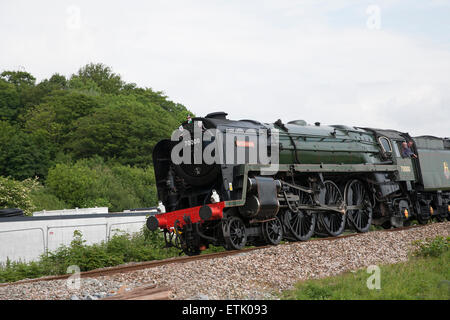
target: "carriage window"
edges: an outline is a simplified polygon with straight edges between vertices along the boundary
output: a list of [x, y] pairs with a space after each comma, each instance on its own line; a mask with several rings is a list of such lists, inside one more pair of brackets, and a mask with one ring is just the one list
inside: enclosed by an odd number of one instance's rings
[[389, 153], [393, 152], [392, 151], [392, 147], [390, 142], [387, 138], [383, 137], [380, 137], [379, 140], [383, 148], [384, 152]]

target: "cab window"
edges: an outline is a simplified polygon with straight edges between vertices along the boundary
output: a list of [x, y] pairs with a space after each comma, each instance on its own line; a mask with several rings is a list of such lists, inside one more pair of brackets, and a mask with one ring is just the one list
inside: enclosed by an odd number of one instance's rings
[[393, 144], [394, 152], [397, 158], [400, 158], [401, 156], [399, 150], [399, 146], [401, 143], [402, 142], [398, 142]]
[[392, 147], [390, 141], [385, 137], [380, 137], [379, 140], [384, 152], [387, 153], [392, 153]]

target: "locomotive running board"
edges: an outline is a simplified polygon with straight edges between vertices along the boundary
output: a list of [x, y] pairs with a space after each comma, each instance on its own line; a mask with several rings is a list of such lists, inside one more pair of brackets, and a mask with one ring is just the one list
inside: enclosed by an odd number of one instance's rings
[[[398, 172], [400, 167], [396, 165], [376, 164], [316, 164], [278, 164], [278, 171], [283, 172], [291, 171], [293, 167], [295, 172], [300, 173], [356, 173], [369, 172], [373, 173], [380, 172]], [[271, 167], [270, 165], [244, 164], [236, 167], [238, 175], [243, 176], [243, 181], [241, 198], [236, 200], [229, 200], [224, 202], [226, 207], [244, 206], [246, 200], [248, 171], [261, 171], [261, 169], [266, 169]], [[326, 210], [332, 210], [331, 208]]]

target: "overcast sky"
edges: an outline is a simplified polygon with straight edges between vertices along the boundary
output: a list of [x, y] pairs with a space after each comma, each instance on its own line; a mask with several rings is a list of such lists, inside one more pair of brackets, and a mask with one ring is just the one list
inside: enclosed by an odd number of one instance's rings
[[254, 119], [265, 122], [273, 122], [280, 118], [284, 121], [303, 119], [309, 123], [338, 124], [398, 129], [416, 135], [450, 136], [450, 1], [438, 0], [379, 1], [337, 0], [217, 1], [213, 0], [83, 1], [36, 1], [0, 0], [0, 70], [24, 69], [42, 81], [56, 72], [69, 76], [86, 63], [98, 61], [109, 66], [128, 82], [162, 91], [172, 100], [184, 104], [199, 117], [214, 111], [226, 111], [231, 119]]

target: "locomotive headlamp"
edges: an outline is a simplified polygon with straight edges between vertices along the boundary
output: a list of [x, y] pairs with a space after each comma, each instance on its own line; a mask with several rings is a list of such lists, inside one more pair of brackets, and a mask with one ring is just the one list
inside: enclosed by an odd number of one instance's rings
[[408, 218], [409, 214], [408, 210], [405, 208], [404, 210], [404, 214], [405, 218]]
[[434, 210], [432, 206], [430, 206], [430, 214], [433, 215], [434, 214]]

